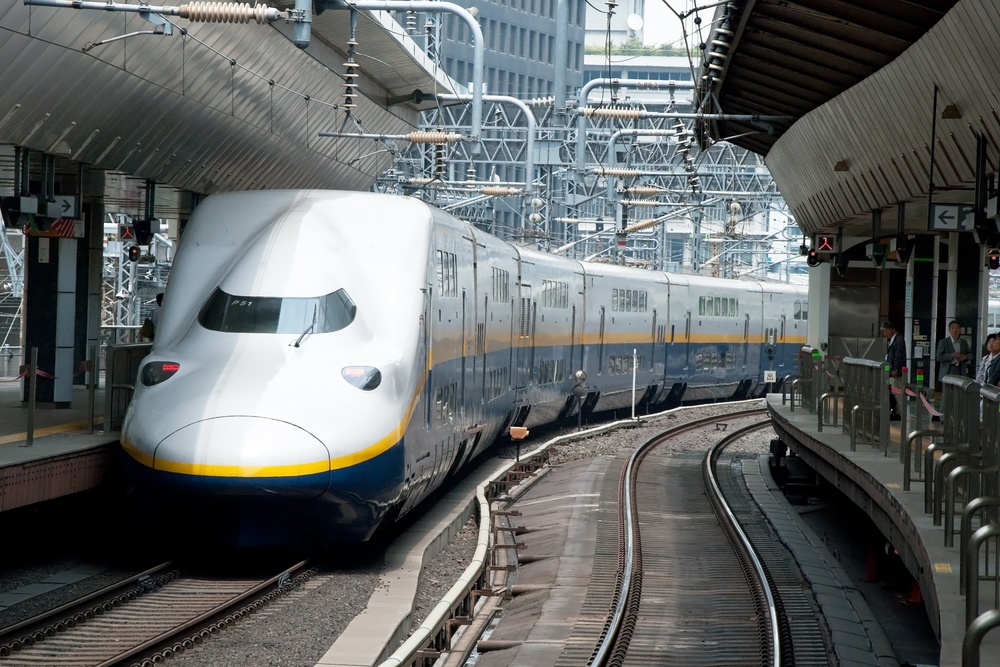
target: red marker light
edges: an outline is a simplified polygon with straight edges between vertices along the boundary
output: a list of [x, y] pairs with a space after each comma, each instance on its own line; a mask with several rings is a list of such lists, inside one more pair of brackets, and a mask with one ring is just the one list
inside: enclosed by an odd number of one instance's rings
[[140, 380], [143, 385], [148, 386], [153, 386], [167, 380], [179, 371], [180, 365], [175, 362], [154, 362], [146, 363], [142, 368], [140, 375]]

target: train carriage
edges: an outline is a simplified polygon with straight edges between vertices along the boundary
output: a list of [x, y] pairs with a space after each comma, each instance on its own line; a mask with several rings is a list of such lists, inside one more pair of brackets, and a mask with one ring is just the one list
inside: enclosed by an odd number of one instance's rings
[[[368, 540], [379, 526], [409, 511], [514, 425], [536, 425], [597, 410], [658, 407], [670, 402], [749, 396], [762, 388], [765, 360], [781, 367], [800, 340], [806, 301], [803, 290], [581, 262], [507, 244], [419, 200], [371, 193], [272, 191], [209, 196], [191, 216], [166, 290], [160, 329], [151, 354], [144, 362], [121, 437], [127, 476], [141, 506], [168, 513], [212, 511], [217, 518], [206, 538], [240, 545]], [[575, 393], [577, 370], [587, 377]]]

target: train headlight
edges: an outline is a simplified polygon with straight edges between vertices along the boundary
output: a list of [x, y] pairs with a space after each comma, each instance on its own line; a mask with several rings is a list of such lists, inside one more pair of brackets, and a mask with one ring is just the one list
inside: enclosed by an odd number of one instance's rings
[[366, 366], [349, 366], [342, 369], [342, 375], [347, 382], [365, 391], [372, 391], [380, 385], [382, 378], [381, 373], [377, 368]]
[[179, 369], [179, 364], [175, 362], [163, 361], [158, 361], [145, 364], [142, 368], [140, 375], [141, 383], [146, 386], [152, 386], [160, 383], [172, 377]]

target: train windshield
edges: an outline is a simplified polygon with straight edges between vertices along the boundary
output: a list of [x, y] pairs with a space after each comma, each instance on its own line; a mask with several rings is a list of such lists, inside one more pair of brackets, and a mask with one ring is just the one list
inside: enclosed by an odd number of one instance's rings
[[357, 307], [343, 289], [318, 297], [292, 298], [240, 296], [228, 294], [217, 288], [199, 313], [199, 323], [205, 328], [216, 331], [239, 333], [261, 333], [300, 334], [312, 325], [311, 333], [325, 333], [337, 331], [349, 325], [355, 318]]

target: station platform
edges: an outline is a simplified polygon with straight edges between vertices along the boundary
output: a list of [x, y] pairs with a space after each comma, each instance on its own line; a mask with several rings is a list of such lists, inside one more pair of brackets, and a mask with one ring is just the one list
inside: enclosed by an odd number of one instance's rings
[[[781, 394], [769, 394], [766, 403], [776, 432], [792, 452], [867, 513], [899, 555], [919, 585], [929, 620], [940, 640], [940, 667], [961, 667], [963, 642], [965, 631], [966, 597], [960, 594], [960, 550], [957, 536], [952, 547], [944, 547], [944, 527], [933, 525], [933, 516], [924, 512], [924, 482], [920, 479], [911, 480], [910, 489], [904, 492], [904, 469], [899, 457], [900, 422], [890, 422], [891, 447], [888, 453], [867, 443], [857, 442], [856, 451], [851, 451], [850, 436], [839, 426], [824, 426], [820, 432], [816, 414], [783, 403]], [[981, 647], [980, 656], [1000, 656], [1000, 632], [986, 635]], [[985, 609], [993, 598], [993, 584], [984, 581], [980, 587], [980, 607]], [[911, 432], [915, 425], [908, 423], [906, 432]], [[981, 664], [998, 664], [991, 658]]]
[[43, 404], [36, 404], [33, 415], [32, 437], [28, 433], [29, 410], [26, 402], [22, 401], [22, 379], [0, 378], [0, 513], [98, 487], [110, 481], [113, 474], [118, 432], [103, 432], [104, 412], [104, 390], [94, 391], [93, 410], [87, 388], [75, 386], [69, 408], [57, 408]]

